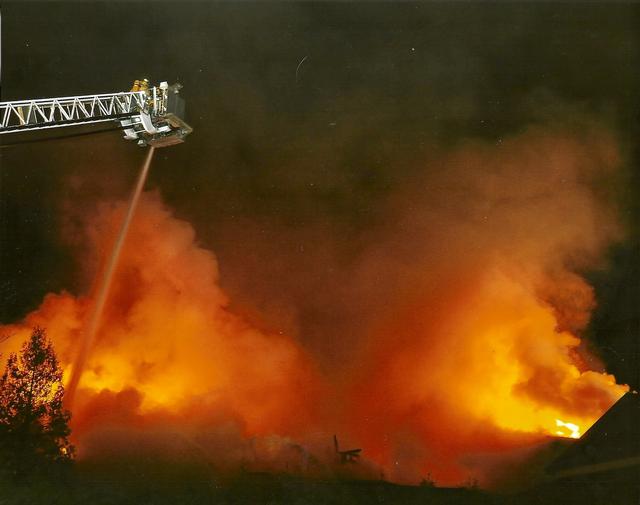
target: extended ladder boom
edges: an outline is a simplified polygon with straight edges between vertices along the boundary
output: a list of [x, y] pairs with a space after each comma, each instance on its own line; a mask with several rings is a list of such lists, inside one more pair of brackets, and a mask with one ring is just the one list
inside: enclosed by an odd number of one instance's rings
[[139, 145], [165, 146], [181, 142], [192, 130], [183, 120], [184, 102], [178, 94], [180, 84], [170, 86], [163, 81], [159, 86], [126, 92], [6, 102], [0, 103], [0, 134], [57, 128], [76, 125], [115, 121], [125, 130], [125, 138], [137, 141]]
[[118, 93], [20, 101], [0, 103], [0, 134], [18, 131], [25, 131], [59, 127], [71, 125], [94, 123], [127, 118], [135, 114], [145, 106], [146, 96], [144, 92]]

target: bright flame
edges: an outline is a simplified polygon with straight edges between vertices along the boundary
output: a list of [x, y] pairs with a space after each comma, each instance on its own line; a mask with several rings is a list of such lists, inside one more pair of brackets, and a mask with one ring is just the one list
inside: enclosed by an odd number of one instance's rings
[[[564, 422], [560, 419], [556, 419], [556, 426], [559, 427], [566, 428], [567, 430], [557, 430], [556, 432], [557, 436], [566, 437], [577, 439], [581, 437], [581, 431], [579, 426], [572, 423]], [[568, 429], [569, 433], [567, 433]]]

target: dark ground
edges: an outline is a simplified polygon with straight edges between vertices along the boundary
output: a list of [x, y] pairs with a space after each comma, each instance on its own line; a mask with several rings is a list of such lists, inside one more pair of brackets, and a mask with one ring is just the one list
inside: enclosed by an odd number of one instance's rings
[[42, 479], [18, 485], [1, 483], [0, 505], [71, 504], [230, 504], [398, 504], [473, 505], [479, 504], [504, 505], [572, 504], [589, 505], [630, 505], [640, 503], [640, 476], [638, 467], [611, 475], [588, 476], [578, 479], [544, 483], [526, 491], [508, 494], [495, 493], [469, 488], [442, 488], [427, 486], [406, 486], [380, 481], [333, 480], [309, 479], [283, 474], [243, 473], [231, 478], [209, 478], [202, 471], [187, 467], [182, 468], [159, 466], [144, 473], [129, 473], [126, 467], [108, 475], [94, 468], [78, 467], [73, 475], [64, 482], [53, 482]]

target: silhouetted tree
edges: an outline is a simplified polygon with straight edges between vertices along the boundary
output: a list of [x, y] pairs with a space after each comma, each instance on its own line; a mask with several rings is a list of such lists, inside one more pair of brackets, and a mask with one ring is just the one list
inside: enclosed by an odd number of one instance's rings
[[8, 358], [5, 370], [0, 379], [0, 451], [1, 463], [5, 471], [16, 477], [22, 477], [31, 473], [50, 470], [60, 466], [55, 463], [69, 463], [73, 457], [74, 450], [68, 439], [70, 432], [68, 425], [70, 413], [63, 408], [64, 389], [62, 383], [62, 374], [52, 345], [46, 336], [44, 329], [35, 327], [29, 340], [25, 342], [19, 354], [12, 353]]

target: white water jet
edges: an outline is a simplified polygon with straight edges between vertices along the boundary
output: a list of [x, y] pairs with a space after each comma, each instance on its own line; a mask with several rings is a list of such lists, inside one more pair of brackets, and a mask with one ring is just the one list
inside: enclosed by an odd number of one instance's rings
[[129, 201], [128, 209], [97, 289], [97, 294], [81, 340], [79, 349], [72, 369], [72, 373], [65, 392], [65, 403], [67, 408], [71, 407], [75, 394], [83, 372], [97, 332], [99, 328], [112, 281], [125, 240], [143, 188], [147, 177], [154, 151], [154, 147], [150, 147], [136, 184]]

